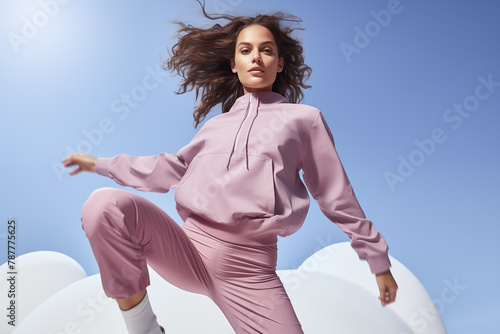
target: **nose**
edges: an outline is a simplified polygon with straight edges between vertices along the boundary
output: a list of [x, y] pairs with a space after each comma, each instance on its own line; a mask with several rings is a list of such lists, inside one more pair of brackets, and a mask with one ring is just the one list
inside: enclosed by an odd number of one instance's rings
[[257, 51], [256, 51], [253, 56], [253, 57], [252, 61], [258, 63], [262, 62], [261, 61], [260, 53]]

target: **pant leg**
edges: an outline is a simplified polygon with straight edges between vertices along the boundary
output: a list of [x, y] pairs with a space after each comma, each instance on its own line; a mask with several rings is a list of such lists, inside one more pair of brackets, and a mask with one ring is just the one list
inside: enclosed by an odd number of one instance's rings
[[197, 250], [182, 228], [166, 213], [153, 203], [134, 193], [125, 190], [110, 188], [101, 188], [91, 194], [82, 209], [82, 226], [88, 238], [100, 270], [103, 289], [108, 297], [119, 299], [127, 298], [145, 289], [150, 284], [147, 263], [160, 275], [172, 284], [189, 291], [207, 295], [211, 285], [211, 279]]
[[208, 268], [212, 275], [212, 299], [219, 307], [226, 317], [237, 334], [250, 333], [260, 333], [267, 334], [272, 333], [303, 334], [301, 326], [281, 281], [276, 273], [277, 251], [277, 245], [258, 246], [239, 245], [223, 241], [215, 236], [203, 232], [203, 223], [199, 221], [191, 221], [192, 218], [188, 218], [184, 226], [189, 236], [193, 239]]
[[289, 299], [283, 287], [279, 278], [271, 278], [264, 282], [244, 285], [231, 283], [222, 281], [214, 283], [218, 292], [214, 300], [223, 312], [237, 334], [254, 334], [258, 333], [262, 334], [273, 333], [303, 334], [302, 328]]

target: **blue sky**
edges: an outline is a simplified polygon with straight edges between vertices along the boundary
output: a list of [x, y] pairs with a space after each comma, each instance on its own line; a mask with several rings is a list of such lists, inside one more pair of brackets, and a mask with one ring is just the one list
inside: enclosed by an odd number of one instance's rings
[[[407, 266], [421, 281], [435, 300], [440, 300], [447, 282], [458, 281], [464, 288], [451, 303], [442, 303], [441, 314], [450, 333], [491, 333], [500, 331], [500, 269], [498, 264], [500, 223], [497, 212], [500, 182], [500, 1], [426, 1], [422, 0], [380, 1], [277, 1], [207, 0], [208, 11], [245, 15], [282, 10], [300, 16], [305, 31], [296, 31], [305, 48], [306, 62], [313, 70], [304, 102], [322, 110], [335, 138], [337, 149], [363, 209], [389, 243], [390, 254]], [[91, 173], [70, 177], [59, 162], [69, 151], [79, 150], [98, 157], [110, 157], [120, 153], [151, 155], [163, 152], [175, 153], [196, 134], [192, 121], [194, 94], [175, 95], [179, 79], [158, 68], [175, 42], [176, 25], [169, 22], [177, 18], [196, 25], [207, 25], [195, 1], [150, 1], [146, 2], [29, 0], [0, 3], [0, 58], [1, 152], [0, 243], [5, 244], [8, 218], [19, 221], [17, 255], [39, 250], [52, 250], [67, 254], [79, 262], [90, 275], [99, 272], [79, 220], [82, 205], [93, 190], [105, 186], [120, 187], [111, 180]], [[313, 199], [304, 227], [293, 235], [279, 240], [278, 270], [295, 268], [316, 251], [330, 243], [348, 241], [348, 237], [322, 214]], [[139, 193], [159, 205], [180, 223], [171, 191], [167, 194]], [[0, 253], [1, 264], [6, 261], [6, 251]], [[221, 112], [218, 108], [208, 118]]]

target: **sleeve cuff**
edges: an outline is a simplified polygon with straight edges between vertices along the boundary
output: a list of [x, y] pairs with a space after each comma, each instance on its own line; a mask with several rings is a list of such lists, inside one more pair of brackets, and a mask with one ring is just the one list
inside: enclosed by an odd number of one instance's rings
[[382, 273], [386, 271], [391, 268], [391, 263], [388, 254], [383, 254], [378, 256], [369, 258], [367, 260], [369, 266], [371, 271], [373, 274], [377, 274]]
[[95, 166], [95, 170], [97, 174], [102, 175], [107, 177], [111, 177], [109, 175], [109, 166], [113, 158], [97, 158], [96, 161]]

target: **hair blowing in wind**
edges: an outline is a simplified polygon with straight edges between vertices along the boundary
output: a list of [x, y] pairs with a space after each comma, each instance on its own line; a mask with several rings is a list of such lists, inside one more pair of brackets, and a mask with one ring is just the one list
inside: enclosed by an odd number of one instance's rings
[[217, 23], [206, 29], [195, 27], [176, 20], [172, 22], [179, 24], [181, 28], [177, 32], [178, 41], [171, 49], [170, 58], [163, 62], [163, 69], [177, 72], [182, 78], [177, 94], [181, 94], [195, 89], [197, 101], [200, 96], [200, 101], [193, 113], [195, 128], [215, 106], [221, 103], [222, 114], [228, 112], [238, 97], [244, 95], [243, 87], [236, 74], [232, 73], [229, 60], [234, 59], [236, 43], [239, 32], [251, 25], [258, 24], [267, 28], [273, 35], [278, 48], [279, 57], [284, 57], [284, 70], [278, 74], [271, 91], [284, 95], [291, 103], [299, 103], [304, 97], [302, 89], [311, 88], [304, 82], [310, 77], [312, 69], [305, 64], [303, 50], [300, 41], [290, 36], [295, 29], [304, 30], [304, 28], [293, 28], [284, 24], [285, 22], [296, 23], [303, 21], [294, 15], [278, 12], [271, 15], [258, 15], [254, 17], [223, 15], [208, 15], [205, 9], [205, 4], [197, 0], [201, 7], [205, 17], [211, 20], [217, 20], [224, 19], [230, 21], [223, 25]]

